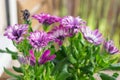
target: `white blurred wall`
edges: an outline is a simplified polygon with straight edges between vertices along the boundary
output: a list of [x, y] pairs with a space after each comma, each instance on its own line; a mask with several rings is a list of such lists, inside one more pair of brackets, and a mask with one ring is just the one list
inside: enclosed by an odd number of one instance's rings
[[[6, 41], [3, 36], [4, 30], [6, 28], [7, 24], [6, 9], [5, 4], [5, 0], [0, 0], [0, 49], [4, 49], [6, 45], [10, 44], [8, 43], [6, 43]], [[11, 59], [11, 55], [5, 53], [5, 54], [0, 53], [0, 77], [4, 71], [3, 68], [4, 67], [8, 67], [12, 60]], [[8, 40], [8, 42], [9, 42], [9, 41]]]
[[6, 14], [6, 10], [5, 7], [6, 9], [5, 4], [5, 0], [0, 0], [0, 34], [3, 34], [4, 30], [7, 25], [7, 19]]
[[13, 25], [18, 23], [18, 19], [17, 10], [17, 0], [9, 0], [9, 11], [10, 15], [9, 13], [10, 19], [10, 25]]
[[[6, 47], [13, 51], [16, 51], [16, 49], [13, 45], [11, 40], [10, 40], [4, 36], [3, 36], [5, 28], [7, 27], [7, 20], [6, 11], [5, 0], [0, 0], [0, 49], [4, 49], [4, 51]], [[4, 67], [9, 68], [10, 68], [10, 66], [14, 65], [14, 64], [11, 58], [11, 55], [6, 53], [0, 53], [0, 77], [4, 71], [3, 69]], [[18, 23], [17, 16], [17, 7], [16, 3], [17, 5], [16, 0], [8, 0], [10, 5], [9, 4], [9, 9], [10, 13], [9, 11], [10, 15], [9, 13], [10, 19], [10, 25], [13, 25]], [[16, 65], [16, 62], [15, 63]]]

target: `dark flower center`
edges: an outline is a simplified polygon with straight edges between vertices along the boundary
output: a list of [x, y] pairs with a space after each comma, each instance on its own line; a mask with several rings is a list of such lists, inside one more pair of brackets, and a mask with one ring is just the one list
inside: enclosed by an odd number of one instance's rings
[[17, 40], [20, 36], [21, 38], [22, 33], [22, 30], [16, 31], [18, 30], [15, 30], [14, 29], [13, 34], [16, 38]]
[[64, 40], [64, 36], [58, 36], [57, 39]]
[[73, 25], [73, 29], [77, 29], [77, 28], [76, 24], [74, 27]]
[[48, 19], [45, 19], [43, 22], [44, 25], [50, 25], [51, 24]]

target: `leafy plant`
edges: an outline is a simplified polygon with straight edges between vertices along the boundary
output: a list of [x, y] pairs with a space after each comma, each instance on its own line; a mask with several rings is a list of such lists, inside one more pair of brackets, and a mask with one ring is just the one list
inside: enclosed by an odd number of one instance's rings
[[[100, 71], [109, 70], [119, 70], [120, 64], [115, 62], [117, 62], [117, 58], [112, 58], [112, 55], [118, 53], [119, 51], [115, 46], [112, 40], [106, 41], [98, 29], [94, 30], [94, 31], [87, 27], [85, 21], [78, 17], [67, 16], [62, 18], [55, 16], [50, 16], [52, 15], [41, 13], [43, 14], [33, 15], [33, 18], [37, 19], [43, 26], [44, 31], [33, 31], [31, 27], [31, 20], [25, 17], [27, 15], [24, 15], [25, 24], [21, 24], [19, 25], [17, 24], [6, 29], [6, 31], [4, 35], [6, 36], [13, 41], [13, 43], [18, 50], [18, 51], [22, 53], [22, 56], [19, 55], [18, 52], [14, 52], [6, 48], [6, 50], [0, 50], [1, 54], [5, 52], [11, 54], [13, 59], [17, 59], [20, 63], [20, 67], [14, 67], [13, 65], [13, 69], [17, 72], [22, 73], [19, 75], [15, 75], [17, 74], [12, 73], [6, 69], [4, 69], [6, 73], [19, 80], [95, 80], [94, 76], [93, 75], [98, 72], [102, 80], [110, 79], [108, 80], [114, 80], [118, 77], [117, 73], [113, 74], [113, 76], [108, 76], [107, 74], [101, 73], [100, 72]], [[51, 30], [49, 30], [51, 24], [55, 23], [57, 22], [59, 23], [57, 27], [55, 27]]]

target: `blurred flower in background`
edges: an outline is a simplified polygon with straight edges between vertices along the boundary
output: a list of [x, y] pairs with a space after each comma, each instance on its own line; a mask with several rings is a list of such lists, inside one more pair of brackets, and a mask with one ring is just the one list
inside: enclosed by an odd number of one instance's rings
[[105, 46], [106, 51], [112, 54], [118, 53], [120, 51], [116, 48], [118, 47], [115, 47], [114, 43], [111, 39], [110, 41], [104, 43], [104, 48]]
[[95, 44], [93, 45], [98, 45], [102, 43], [104, 39], [103, 39], [102, 35], [99, 31], [98, 29], [97, 29], [93, 31], [88, 27], [84, 26], [82, 28], [81, 26], [81, 31], [85, 39], [89, 42]]

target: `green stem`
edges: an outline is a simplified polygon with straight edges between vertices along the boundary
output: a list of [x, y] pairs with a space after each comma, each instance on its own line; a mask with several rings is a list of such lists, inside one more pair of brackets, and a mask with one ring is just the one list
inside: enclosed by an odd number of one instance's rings
[[27, 21], [28, 20], [24, 20], [24, 24], [28, 24], [29, 26], [28, 32], [33, 32], [32, 28], [32, 24], [31, 26], [32, 23], [31, 20]]
[[45, 24], [43, 26], [44, 31], [46, 31], [47, 32], [49, 28], [49, 25]]
[[73, 45], [72, 36], [70, 39], [70, 46], [71, 52], [73, 55], [72, 43]]

